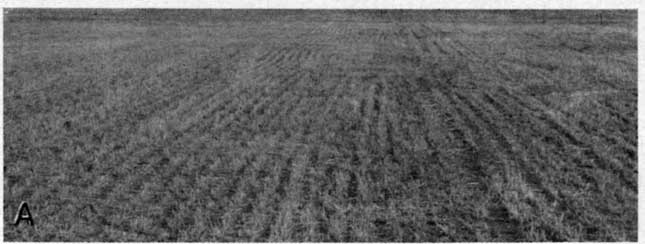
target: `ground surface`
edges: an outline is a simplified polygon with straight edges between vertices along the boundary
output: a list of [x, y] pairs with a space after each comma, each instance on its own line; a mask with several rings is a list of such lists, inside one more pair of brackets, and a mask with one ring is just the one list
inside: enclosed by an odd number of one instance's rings
[[[420, 241], [637, 240], [637, 127], [636, 123], [637, 79], [635, 12], [594, 14], [572, 19], [586, 23], [568, 23], [565, 14], [556, 22], [541, 22], [539, 14], [530, 15], [487, 12], [487, 20], [442, 11], [442, 18], [403, 18], [400, 12], [349, 13], [340, 11], [281, 18], [282, 14], [252, 15], [254, 19], [183, 19], [169, 13], [169, 18], [127, 19], [128, 12], [73, 12], [31, 12], [23, 10], [5, 13], [4, 34], [4, 240], [191, 241]], [[36, 227], [9, 225], [20, 202], [27, 200], [35, 217]], [[432, 16], [432, 12], [414, 14]]]

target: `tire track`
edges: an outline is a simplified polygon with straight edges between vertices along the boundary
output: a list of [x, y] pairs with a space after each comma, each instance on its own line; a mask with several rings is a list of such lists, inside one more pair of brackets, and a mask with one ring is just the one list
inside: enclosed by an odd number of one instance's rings
[[[583, 154], [587, 160], [593, 162], [598, 168], [610, 171], [617, 175], [624, 184], [633, 191], [636, 191], [635, 178], [632, 176], [636, 173], [627, 172], [626, 169], [618, 167], [622, 165], [614, 159], [602, 156], [597, 152], [597, 148], [582, 141], [573, 133], [575, 133], [543, 112], [538, 112], [524, 101], [511, 94], [504, 89], [499, 89], [505, 93], [504, 95], [508, 97], [525, 109], [530, 109], [537, 113], [536, 119], [546, 126], [550, 130], [554, 131], [562, 136], [568, 143], [577, 147], [583, 150]], [[600, 162], [608, 162], [609, 165], [604, 164]]]
[[[588, 167], [581, 163], [584, 161], [589, 162], [593, 162], [596, 167], [616, 173], [616, 170], [622, 170], [613, 165], [614, 164], [608, 166], [602, 163], [604, 159], [593, 151], [593, 147], [586, 145], [581, 142], [571, 142], [576, 146], [582, 149], [584, 158], [574, 158], [574, 162], [576, 162], [583, 167]], [[529, 121], [542, 121], [538, 128], [542, 128], [547, 131], [550, 129], [555, 131], [550, 134], [556, 135], [560, 135], [564, 134], [561, 130], [553, 129], [553, 127], [560, 126], [555, 122], [547, 123], [549, 122], [544, 122], [545, 118], [543, 117], [539, 117]], [[566, 133], [564, 138], [559, 141], [545, 141], [545, 143], [550, 144], [556, 143], [557, 148], [564, 148], [561, 141], [572, 140], [568, 138], [566, 138]], [[522, 105], [514, 99], [518, 98], [512, 98], [509, 93], [502, 89], [499, 90], [505, 94], [503, 96], [513, 100], [518, 103], [512, 103]], [[556, 152], [552, 152], [556, 155], [560, 155], [562, 157], [562, 161], [566, 159], [568, 154], [563, 154]], [[621, 181], [625, 181], [624, 175], [620, 173], [615, 174]], [[527, 109], [520, 106], [518, 106], [520, 110], [524, 113], [527, 113], [521, 109]], [[571, 134], [570, 137], [574, 137]], [[506, 104], [511, 104], [507, 102]], [[629, 185], [629, 183], [625, 183]]]
[[[596, 162], [610, 162], [610, 166], [600, 163], [595, 163], [601, 168], [605, 170], [610, 170], [617, 174], [626, 185], [633, 190], [635, 190], [635, 186], [633, 181], [629, 180], [631, 173], [621, 170], [619, 160], [601, 156], [593, 146], [585, 143], [573, 134], [579, 134], [559, 123], [554, 121], [550, 116], [546, 116], [543, 111], [548, 111], [548, 109], [538, 109], [528, 105], [520, 99], [512, 95], [507, 91], [503, 91], [510, 97], [511, 97], [525, 108], [529, 109], [533, 112], [538, 114], [538, 120], [545, 124], [550, 128], [560, 133], [572, 144], [580, 148], [587, 148], [584, 152], [585, 156], [590, 160]], [[554, 82], [542, 76], [542, 79], [547, 79], [546, 82]], [[592, 135], [582, 135], [589, 138]], [[538, 105], [543, 107], [545, 105]]]
[[[562, 190], [573, 185], [579, 188], [587, 188], [583, 185], [571, 181], [580, 178], [593, 186], [591, 190], [596, 192], [590, 192], [588, 197], [593, 198], [601, 198], [610, 201], [623, 201], [604, 196], [591, 196], [601, 194], [607, 190], [600, 191], [597, 187], [601, 184], [596, 180], [604, 178], [593, 171], [587, 170], [586, 166], [581, 164], [581, 160], [576, 158], [572, 159], [568, 156], [573, 153], [559, 153], [555, 151], [548, 151], [533, 149], [530, 146], [536, 143], [527, 141], [524, 151], [529, 152], [533, 152], [540, 157], [537, 162], [530, 164], [526, 166], [540, 165], [538, 162], [550, 162], [554, 161], [553, 157], [559, 158], [555, 160], [568, 163], [561, 163], [553, 173], [548, 172], [553, 171], [548, 168], [537, 168], [533, 170], [536, 172], [546, 171], [545, 174], [553, 176], [560, 172], [573, 172], [575, 177], [569, 176], [565, 179], [561, 180], [554, 179], [550, 180], [554, 184], [565, 184], [561, 186], [555, 185], [549, 188], [554, 189], [558, 189]], [[570, 217], [565, 218], [569, 221], [573, 219], [577, 219], [583, 214], [575, 207], [566, 207], [572, 204], [583, 204], [578, 202], [583, 200], [579, 197], [574, 197], [559, 194], [556, 196], [552, 193], [557, 200], [557, 211], [563, 212]], [[510, 106], [511, 103], [504, 101], [496, 102], [491, 95], [487, 95], [487, 100], [496, 107], [502, 108], [499, 110], [504, 112], [519, 111], [515, 106]], [[531, 134], [536, 135], [543, 134], [544, 129], [539, 129], [535, 125], [531, 125], [525, 128], [531, 128]], [[602, 205], [593, 204], [593, 212], [599, 215], [606, 210], [597, 207]], [[569, 223], [573, 225], [585, 222], [582, 220], [571, 222]], [[584, 228], [597, 228], [597, 226], [592, 226], [588, 225]], [[529, 139], [532, 135], [522, 136]], [[550, 179], [550, 177], [540, 177], [543, 179]], [[511, 124], [515, 124], [512, 120], [508, 120]], [[564, 239], [562, 236], [556, 239]], [[553, 149], [563, 147], [558, 146]], [[572, 165], [573, 169], [568, 169]], [[547, 140], [543, 142], [549, 143]], [[524, 117], [524, 114], [519, 117]], [[530, 121], [534, 121], [532, 118]]]

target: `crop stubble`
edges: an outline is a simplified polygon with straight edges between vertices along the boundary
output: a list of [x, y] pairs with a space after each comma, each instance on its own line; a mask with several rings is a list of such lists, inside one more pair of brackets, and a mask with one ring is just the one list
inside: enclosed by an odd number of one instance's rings
[[[546, 26], [497, 25], [420, 22], [397, 23], [379, 22], [260, 22], [219, 24], [191, 27], [149, 27], [107, 21], [89, 25], [82, 22], [44, 28], [37, 23], [7, 22], [5, 34], [5, 154], [4, 212], [10, 214], [21, 200], [32, 203], [39, 227], [33, 229], [5, 227], [6, 240], [64, 240], [379, 241], [435, 241], [636, 240], [637, 161], [635, 57], [616, 51], [635, 46], [635, 38], [624, 40], [601, 35], [573, 38], [571, 33], [591, 33], [606, 26], [587, 26], [580, 32], [578, 25]], [[63, 38], [39, 45], [49, 34], [61, 37], [76, 37], [83, 51]], [[541, 53], [555, 51], [570, 64], [541, 58]], [[21, 25], [37, 35], [20, 43], [29, 36], [13, 25]], [[98, 50], [95, 35], [111, 44]], [[27, 46], [37, 50], [25, 54]], [[539, 30], [549, 35], [534, 35]]]

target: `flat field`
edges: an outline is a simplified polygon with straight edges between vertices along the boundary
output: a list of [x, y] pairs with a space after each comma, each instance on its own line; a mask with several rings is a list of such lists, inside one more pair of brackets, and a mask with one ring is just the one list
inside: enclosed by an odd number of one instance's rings
[[[43, 10], [5, 9], [3, 93], [4, 109], [4, 241], [637, 241], [637, 56], [636, 11], [352, 11], [216, 10]], [[36, 226], [11, 225], [20, 201], [29, 202]]]

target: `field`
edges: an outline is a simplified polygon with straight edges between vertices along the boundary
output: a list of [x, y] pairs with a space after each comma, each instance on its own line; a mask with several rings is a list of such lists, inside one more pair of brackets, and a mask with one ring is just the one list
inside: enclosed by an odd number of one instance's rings
[[[637, 56], [636, 11], [476, 11], [152, 10], [45, 10], [5, 9], [4, 28], [4, 241], [637, 241]], [[20, 201], [27, 201], [37, 225], [11, 225]]]

